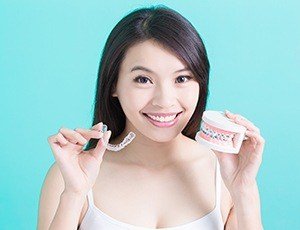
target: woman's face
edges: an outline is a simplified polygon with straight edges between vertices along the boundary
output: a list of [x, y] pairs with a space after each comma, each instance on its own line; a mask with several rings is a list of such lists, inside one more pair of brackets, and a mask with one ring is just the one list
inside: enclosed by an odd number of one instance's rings
[[[170, 141], [180, 134], [190, 119], [197, 105], [199, 94], [199, 84], [189, 70], [182, 70], [186, 67], [178, 58], [150, 39], [144, 42], [137, 44], [128, 49], [124, 60], [121, 64], [117, 83], [116, 90], [112, 95], [118, 97], [122, 108], [126, 116], [126, 131], [138, 132], [156, 142], [165, 142]], [[177, 113], [183, 111], [177, 123], [171, 127], [158, 127], [151, 123], [147, 117], [142, 113]]]

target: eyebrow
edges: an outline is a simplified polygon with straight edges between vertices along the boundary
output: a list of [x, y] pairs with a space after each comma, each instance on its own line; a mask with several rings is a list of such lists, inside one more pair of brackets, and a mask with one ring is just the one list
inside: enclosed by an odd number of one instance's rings
[[[131, 72], [138, 70], [142, 70], [150, 73], [155, 73], [155, 72], [143, 66], [135, 66], [131, 69], [130, 73]], [[178, 70], [173, 73], [176, 73], [184, 71], [190, 71], [190, 69], [188, 68], [183, 68], [185, 69]]]

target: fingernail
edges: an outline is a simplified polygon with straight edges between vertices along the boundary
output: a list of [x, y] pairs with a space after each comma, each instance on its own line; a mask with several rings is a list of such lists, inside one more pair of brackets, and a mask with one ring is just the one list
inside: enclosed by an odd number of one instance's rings
[[104, 137], [103, 141], [104, 140], [105, 145], [107, 145], [108, 144], [111, 132], [112, 131], [109, 131], [105, 133]]
[[109, 141], [111, 134], [112, 133], [110, 129], [108, 132], [107, 130], [106, 137], [107, 143]]

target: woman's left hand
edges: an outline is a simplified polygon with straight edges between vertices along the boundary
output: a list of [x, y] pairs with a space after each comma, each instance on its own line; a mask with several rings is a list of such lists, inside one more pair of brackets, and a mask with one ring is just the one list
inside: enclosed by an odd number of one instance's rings
[[237, 194], [241, 191], [245, 190], [250, 186], [256, 185], [256, 177], [260, 166], [262, 161], [262, 156], [265, 142], [264, 138], [260, 134], [260, 130], [251, 122], [244, 117], [238, 114], [233, 114], [227, 111], [225, 112], [226, 116], [234, 122], [247, 128], [245, 135], [249, 139], [243, 141], [239, 153], [237, 154], [226, 153], [214, 150], [215, 153], [219, 161], [222, 178], [227, 188], [231, 194]]

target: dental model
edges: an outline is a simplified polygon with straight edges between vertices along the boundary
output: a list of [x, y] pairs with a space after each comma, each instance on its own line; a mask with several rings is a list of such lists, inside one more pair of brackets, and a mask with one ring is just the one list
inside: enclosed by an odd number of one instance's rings
[[[108, 143], [106, 148], [111, 151], [119, 151], [124, 148], [129, 144], [131, 143], [131, 142], [135, 137], [136, 136], [135, 133], [131, 132], [129, 132], [129, 134], [125, 137], [121, 143], [117, 144], [112, 144]], [[102, 130], [103, 134], [106, 130], [107, 132], [107, 125], [103, 124]]]
[[200, 129], [196, 134], [195, 139], [198, 143], [202, 144], [214, 150], [220, 151], [222, 152], [238, 154], [243, 141], [249, 139], [245, 135], [246, 127], [239, 125], [235, 123], [231, 120], [221, 111], [216, 111], [208, 110], [203, 113]]

